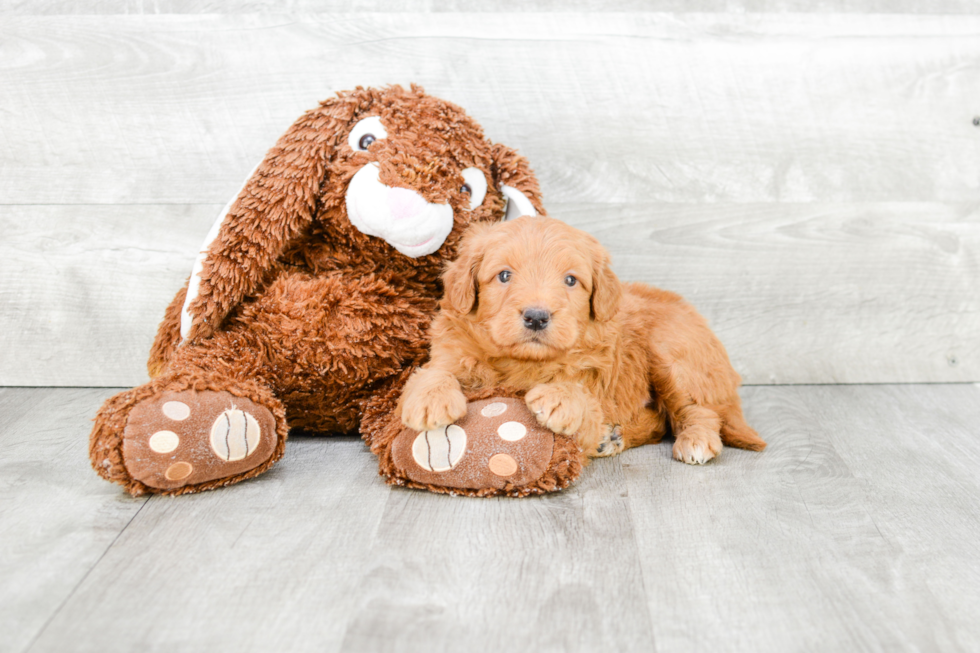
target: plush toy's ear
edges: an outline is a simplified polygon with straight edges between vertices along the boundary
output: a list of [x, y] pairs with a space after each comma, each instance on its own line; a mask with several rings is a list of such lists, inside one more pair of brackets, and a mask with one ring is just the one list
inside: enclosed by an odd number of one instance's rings
[[459, 315], [466, 315], [474, 309], [477, 301], [478, 289], [477, 274], [483, 259], [487, 235], [491, 225], [484, 223], [475, 223], [467, 229], [459, 245], [457, 258], [448, 265], [443, 275], [444, 292], [441, 307]]
[[492, 147], [493, 167], [493, 174], [495, 185], [505, 197], [506, 204], [504, 220], [510, 220], [525, 215], [535, 216], [545, 214], [538, 182], [526, 159], [514, 150], [501, 144], [497, 144]]
[[610, 257], [607, 251], [596, 240], [594, 249], [597, 253], [593, 263], [591, 307], [593, 319], [597, 321], [607, 321], [613, 318], [618, 310], [622, 292], [621, 283], [610, 267]]
[[326, 101], [297, 120], [278, 141], [251, 175], [235, 200], [226, 207], [207, 236], [193, 269], [181, 315], [181, 335], [184, 340], [207, 337], [218, 328], [231, 309], [249, 294], [257, 290], [264, 276], [290, 244], [315, 217], [320, 188], [331, 160], [367, 91], [359, 90]]

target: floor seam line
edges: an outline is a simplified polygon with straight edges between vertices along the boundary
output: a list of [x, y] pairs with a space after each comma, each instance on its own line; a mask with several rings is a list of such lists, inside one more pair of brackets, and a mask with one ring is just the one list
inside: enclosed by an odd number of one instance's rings
[[[651, 601], [648, 592], [648, 586], [646, 580], [646, 576], [642, 561], [642, 552], [640, 548], [637, 536], [636, 521], [636, 515], [632, 498], [629, 493], [629, 486], [627, 481], [626, 505], [632, 528], [633, 542], [637, 555], [637, 562], [639, 566], [639, 574], [646, 610], [648, 615], [650, 630], [649, 634], [652, 645], [652, 653], [656, 653], [658, 649], [655, 627], [654, 613], [650, 606]], [[624, 465], [620, 457], [619, 463], [624, 474], [624, 481], [626, 481], [626, 475], [627, 465]]]
[[85, 573], [51, 615], [45, 621], [34, 636], [23, 650], [23, 653], [29, 653], [43, 633], [74, 595], [92, 572], [102, 561], [123, 534], [129, 527], [147, 504], [153, 496], [151, 494], [143, 503], [105, 549], [98, 558]]

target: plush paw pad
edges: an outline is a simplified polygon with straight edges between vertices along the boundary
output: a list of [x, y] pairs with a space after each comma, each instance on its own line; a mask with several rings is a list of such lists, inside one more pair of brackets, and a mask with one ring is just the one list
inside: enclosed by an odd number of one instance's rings
[[554, 449], [554, 434], [540, 425], [521, 400], [498, 397], [469, 403], [464, 417], [451, 426], [420, 432], [406, 428], [394, 441], [392, 453], [395, 464], [413, 481], [434, 486], [465, 489], [503, 488], [528, 484], [540, 478], [548, 468]]
[[272, 455], [276, 443], [275, 422], [270, 410], [249, 400], [223, 392], [199, 391], [165, 392], [140, 402], [131, 410], [123, 436], [123, 459], [129, 473], [147, 486], [159, 489], [172, 489], [241, 474], [262, 464]]
[[241, 460], [256, 451], [261, 440], [262, 430], [256, 419], [252, 414], [238, 408], [232, 408], [222, 412], [213, 422], [210, 432], [210, 442], [212, 450], [219, 459], [229, 462]]
[[605, 435], [599, 444], [595, 456], [598, 457], [606, 457], [616, 455], [620, 453], [624, 450], [624, 442], [620, 425], [607, 425], [607, 430]]
[[451, 470], [459, 463], [465, 451], [467, 439], [465, 430], [454, 424], [442, 428], [421, 432], [415, 439], [412, 446], [412, 454], [415, 461], [422, 469], [432, 472], [443, 472]]

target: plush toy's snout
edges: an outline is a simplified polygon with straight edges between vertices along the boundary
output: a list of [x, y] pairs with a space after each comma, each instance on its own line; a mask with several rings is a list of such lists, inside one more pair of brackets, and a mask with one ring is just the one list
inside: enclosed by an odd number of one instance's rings
[[454, 227], [453, 210], [448, 203], [428, 203], [418, 192], [404, 188], [392, 188], [379, 181], [380, 170], [377, 163], [369, 163], [355, 174], [348, 187], [346, 194], [347, 215], [351, 223], [362, 233], [383, 239], [398, 251], [408, 257], [415, 258], [431, 254], [439, 249]]

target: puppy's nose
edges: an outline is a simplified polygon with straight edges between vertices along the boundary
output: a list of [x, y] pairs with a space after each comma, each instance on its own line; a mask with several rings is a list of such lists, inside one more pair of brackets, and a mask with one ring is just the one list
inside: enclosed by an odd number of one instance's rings
[[550, 319], [550, 312], [541, 308], [529, 308], [524, 310], [522, 315], [525, 328], [535, 331], [539, 331], [544, 329], [548, 326]]

